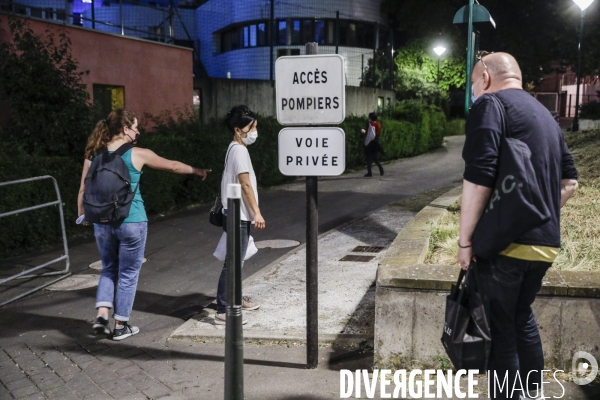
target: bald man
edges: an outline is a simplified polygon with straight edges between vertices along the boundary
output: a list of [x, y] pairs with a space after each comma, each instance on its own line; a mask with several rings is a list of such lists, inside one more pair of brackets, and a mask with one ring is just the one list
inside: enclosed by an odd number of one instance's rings
[[[496, 376], [499, 383], [508, 378], [508, 387], [502, 390], [492, 384], [490, 388], [492, 399], [543, 399], [541, 372], [544, 368], [544, 360], [538, 328], [531, 308], [546, 271], [550, 268], [560, 249], [560, 209], [577, 188], [577, 171], [560, 129], [548, 110], [522, 88], [521, 72], [516, 60], [508, 53], [492, 53], [479, 58], [471, 77], [475, 100], [466, 123], [466, 137], [463, 152], [465, 165], [461, 206], [458, 259], [462, 269], [468, 269], [471, 262], [476, 261], [482, 291], [489, 299], [492, 340], [490, 378]], [[538, 186], [551, 214], [548, 222], [525, 233], [497, 255], [486, 260], [473, 255], [473, 231], [487, 204], [495, 184], [503, 126], [500, 109], [490, 97], [491, 92], [499, 99], [505, 109], [511, 137], [520, 140], [530, 148]], [[512, 391], [513, 384], [518, 377], [516, 388], [520, 389], [520, 381], [524, 386], [523, 391]]]

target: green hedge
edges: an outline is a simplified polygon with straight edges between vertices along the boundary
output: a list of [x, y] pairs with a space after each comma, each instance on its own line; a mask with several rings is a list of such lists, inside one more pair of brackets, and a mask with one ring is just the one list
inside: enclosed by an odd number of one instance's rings
[[[213, 120], [203, 125], [189, 113], [178, 113], [174, 115], [165, 114], [152, 120], [156, 125], [153, 132], [142, 131], [139, 145], [152, 150], [162, 157], [181, 161], [194, 166], [213, 169], [204, 183], [197, 176], [181, 175], [145, 168], [140, 186], [148, 214], [155, 214], [213, 200], [220, 190], [220, 182], [226, 150], [232, 135], [228, 133], [221, 121]], [[418, 155], [441, 145], [447, 126], [443, 112], [433, 107], [411, 104], [399, 108], [396, 113], [381, 118], [382, 130], [380, 141], [388, 159]], [[62, 157], [33, 157], [17, 156], [0, 160], [0, 175], [3, 181], [20, 179], [42, 175], [53, 175], [59, 183], [64, 207], [67, 232], [70, 239], [82, 234], [83, 230], [74, 224], [77, 211], [76, 203], [83, 157], [74, 154], [73, 158]], [[0, 239], [3, 245], [0, 251], [0, 258], [29, 252], [60, 243], [60, 226], [57, 207], [51, 207], [47, 209], [4, 218]], [[295, 179], [281, 174], [278, 169], [277, 148], [279, 130], [283, 128], [273, 117], [259, 117], [259, 139], [249, 149], [259, 186], [273, 186]], [[52, 200], [54, 195], [53, 185], [49, 181], [19, 186], [1, 187], [0, 213]], [[359, 131], [365, 127], [367, 117], [350, 116], [339, 126], [346, 132], [346, 168], [350, 170], [364, 167], [363, 134]], [[407, 120], [394, 120], [393, 116], [401, 116]]]

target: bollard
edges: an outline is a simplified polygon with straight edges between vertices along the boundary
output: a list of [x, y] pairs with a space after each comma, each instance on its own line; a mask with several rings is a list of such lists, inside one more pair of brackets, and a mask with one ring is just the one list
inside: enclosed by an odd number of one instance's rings
[[243, 343], [242, 320], [242, 305], [241, 268], [242, 264], [241, 245], [241, 225], [240, 216], [241, 184], [229, 184], [227, 188], [228, 205], [227, 212], [227, 298], [225, 356], [225, 396], [225, 400], [244, 400], [243, 381]]

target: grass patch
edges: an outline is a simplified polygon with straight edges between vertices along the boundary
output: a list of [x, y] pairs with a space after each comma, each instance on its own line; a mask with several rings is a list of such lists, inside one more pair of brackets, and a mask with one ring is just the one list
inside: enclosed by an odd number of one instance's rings
[[[580, 187], [561, 211], [561, 250], [557, 259], [554, 263], [554, 268], [559, 270], [580, 271], [600, 271], [600, 130], [582, 132], [568, 133], [565, 137], [570, 148], [580, 175], [579, 181]], [[447, 213], [436, 222], [431, 225], [431, 237], [426, 263], [458, 266], [457, 258], [457, 247], [460, 207], [458, 202], [449, 208]]]

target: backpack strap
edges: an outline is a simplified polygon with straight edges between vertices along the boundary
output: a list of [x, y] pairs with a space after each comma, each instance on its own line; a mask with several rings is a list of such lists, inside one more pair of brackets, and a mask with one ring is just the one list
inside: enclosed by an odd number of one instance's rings
[[502, 102], [495, 94], [491, 93], [488, 94], [490, 98], [496, 105], [499, 109], [499, 110], [501, 117], [503, 128], [503, 133], [506, 138], [510, 138], [510, 130], [506, 113], [505, 108]]
[[128, 151], [135, 146], [130, 143], [126, 143], [122, 145], [116, 150], [111, 153], [106, 147], [103, 147], [99, 152], [104, 158], [104, 162], [107, 162], [113, 159], [115, 155], [119, 155], [121, 157]]

